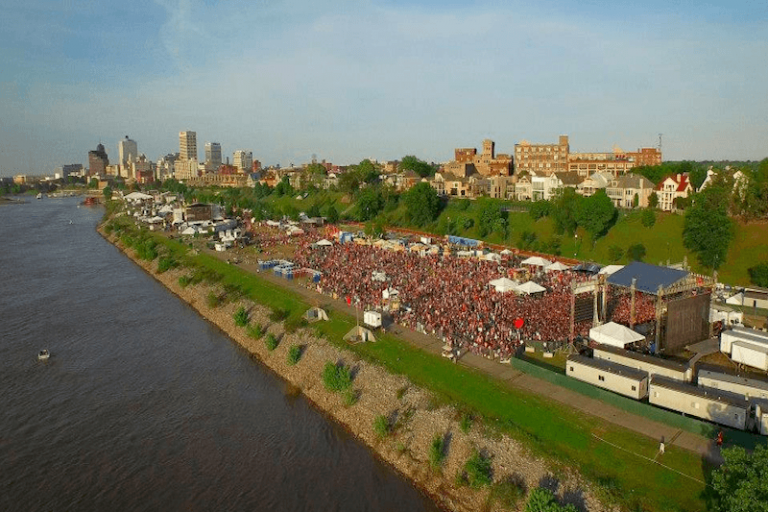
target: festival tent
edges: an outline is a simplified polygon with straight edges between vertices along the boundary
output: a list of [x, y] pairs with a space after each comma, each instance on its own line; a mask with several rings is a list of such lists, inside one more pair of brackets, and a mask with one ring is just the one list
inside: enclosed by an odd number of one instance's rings
[[501, 260], [501, 255], [496, 253], [490, 253], [486, 254], [483, 258], [484, 260], [491, 261], [500, 262]]
[[644, 336], [620, 324], [610, 322], [600, 326], [591, 328], [589, 334], [590, 339], [602, 344], [617, 347], [623, 349], [628, 344], [646, 339]]
[[346, 341], [351, 342], [369, 342], [367, 341], [375, 342], [376, 339], [373, 333], [368, 329], [361, 326], [355, 326], [342, 338]]
[[526, 265], [546, 267], [552, 264], [552, 262], [543, 258], [537, 256], [533, 256], [528, 258], [520, 263]]
[[304, 317], [308, 322], [314, 322], [322, 320], [327, 321], [329, 320], [327, 313], [321, 308], [317, 307], [313, 307], [305, 312]]
[[124, 198], [125, 200], [134, 201], [146, 200], [154, 198], [153, 197], [153, 196], [139, 192], [133, 192], [129, 194], [127, 194]]
[[382, 291], [382, 298], [385, 300], [389, 300], [387, 299], [393, 298], [393, 299], [399, 296], [399, 291], [394, 288], [390, 287]]
[[514, 290], [518, 283], [505, 277], [503, 277], [498, 279], [490, 281], [488, 285], [494, 286], [497, 292], [502, 293]]
[[558, 261], [557, 261], [548, 266], [544, 268], [547, 271], [562, 271], [570, 269], [570, 267]]
[[607, 265], [598, 272], [598, 274], [603, 275], [611, 275], [625, 267], [623, 266], [625, 265]]
[[514, 254], [509, 249], [505, 249], [501, 251], [501, 255], [509, 255]]
[[538, 293], [546, 291], [546, 288], [543, 287], [532, 281], [529, 281], [525, 283], [516, 287], [515, 290], [516, 292], [525, 294], [529, 295], [531, 294]]
[[315, 245], [321, 247], [330, 246], [334, 245], [329, 240], [325, 239], [322, 239], [315, 243]]

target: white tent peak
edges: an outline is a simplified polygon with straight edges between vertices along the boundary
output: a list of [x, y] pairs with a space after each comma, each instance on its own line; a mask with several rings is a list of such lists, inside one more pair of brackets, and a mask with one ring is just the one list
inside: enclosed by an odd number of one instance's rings
[[505, 277], [501, 277], [501, 278], [490, 281], [488, 285], [494, 286], [497, 292], [503, 293], [514, 290], [518, 283]]
[[515, 291], [519, 293], [529, 294], [538, 293], [546, 291], [546, 288], [532, 281], [527, 282], [522, 284], [516, 287]]
[[600, 326], [591, 328], [589, 334], [590, 339], [602, 344], [616, 347], [623, 348], [628, 344], [643, 340], [644, 336], [625, 326], [614, 322], [609, 322]]
[[537, 256], [532, 256], [522, 261], [521, 264], [525, 265], [538, 266], [544, 267], [549, 266], [552, 262], [544, 258]]

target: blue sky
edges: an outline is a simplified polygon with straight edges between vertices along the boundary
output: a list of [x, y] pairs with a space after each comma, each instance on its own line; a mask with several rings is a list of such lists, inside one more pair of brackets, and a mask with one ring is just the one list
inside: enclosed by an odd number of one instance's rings
[[483, 138], [494, 138], [498, 152], [510, 152], [520, 140], [546, 143], [568, 133], [573, 151], [609, 151], [614, 145], [629, 150], [655, 145], [661, 132], [665, 159], [763, 159], [768, 153], [768, 1], [700, 2], [503, 1], [297, 0], [103, 0], [0, 0], [0, 174], [51, 172], [58, 164], [87, 163], [87, 152], [101, 140], [113, 160], [117, 158], [117, 142], [127, 133], [151, 160], [178, 149], [178, 131], [196, 130], [200, 154], [205, 141], [221, 142], [224, 155], [246, 148], [265, 164], [305, 162], [314, 154], [337, 164], [355, 163], [364, 158], [395, 159], [411, 153], [429, 161], [449, 161], [454, 147], [479, 147]]

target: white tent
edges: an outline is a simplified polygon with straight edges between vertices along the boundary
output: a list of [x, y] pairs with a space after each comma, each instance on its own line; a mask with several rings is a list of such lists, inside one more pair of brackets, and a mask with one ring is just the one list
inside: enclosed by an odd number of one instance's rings
[[508, 249], [505, 249], [501, 251], [501, 255], [511, 255], [512, 253], [513, 252]]
[[373, 281], [382, 282], [386, 282], [387, 277], [385, 272], [381, 271], [373, 271], [372, 274], [371, 280]]
[[503, 277], [498, 279], [490, 281], [488, 285], [494, 286], [497, 292], [502, 293], [514, 290], [518, 283], [505, 277]]
[[393, 299], [399, 296], [399, 291], [394, 288], [390, 287], [382, 291], [382, 299], [387, 300], [391, 298]]
[[376, 339], [373, 333], [368, 329], [364, 327], [360, 326], [355, 326], [344, 336], [344, 340], [352, 343], [363, 342], [375, 342]]
[[333, 245], [332, 242], [331, 242], [326, 239], [322, 239], [315, 243], [316, 246], [326, 247], [324, 246], [331, 246]]
[[484, 260], [491, 261], [500, 262], [501, 260], [501, 255], [496, 253], [490, 253], [486, 254], [483, 258]]
[[602, 344], [616, 347], [623, 348], [628, 344], [643, 340], [644, 336], [620, 324], [610, 322], [600, 326], [591, 328], [589, 334], [590, 339]]
[[546, 267], [553, 263], [552, 262], [543, 258], [537, 256], [533, 256], [526, 259], [521, 262], [521, 264], [526, 265]]
[[557, 261], [545, 267], [546, 272], [547, 271], [562, 271], [570, 269], [570, 267], [558, 261]]
[[327, 314], [322, 308], [314, 307], [306, 311], [304, 317], [308, 322], [314, 322], [323, 320], [324, 321], [328, 321], [329, 319]]
[[129, 194], [127, 194], [124, 198], [125, 200], [134, 201], [146, 200], [154, 198], [153, 197], [153, 196], [139, 192], [133, 192]]
[[516, 287], [515, 292], [529, 295], [534, 293], [538, 293], [546, 291], [546, 288], [543, 287], [532, 281], [529, 281], [525, 283]]
[[611, 275], [621, 269], [624, 268], [624, 265], [608, 265], [604, 267], [598, 272], [598, 274], [605, 275]]

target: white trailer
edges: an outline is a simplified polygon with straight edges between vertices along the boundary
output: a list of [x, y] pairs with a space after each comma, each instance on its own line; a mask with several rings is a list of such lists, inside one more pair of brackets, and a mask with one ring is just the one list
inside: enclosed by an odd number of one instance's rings
[[750, 430], [754, 430], [763, 435], [768, 435], [768, 401], [762, 400], [756, 400], [753, 404], [752, 409], [750, 412], [750, 419], [751, 421]]
[[747, 426], [747, 419], [749, 415], [750, 403], [738, 395], [722, 391], [718, 391], [696, 387], [659, 376], [653, 376], [650, 381], [649, 390], [649, 402], [655, 405], [738, 429], [745, 430]]
[[364, 323], [370, 327], [375, 328], [381, 327], [382, 323], [382, 317], [380, 312], [376, 311], [364, 311]]
[[768, 346], [768, 335], [759, 331], [753, 329], [739, 328], [735, 328], [729, 330], [723, 331], [720, 336], [720, 351], [726, 354], [731, 354], [731, 347], [734, 342], [743, 341], [748, 341], [757, 344], [763, 344]]
[[731, 359], [735, 362], [756, 368], [764, 371], [768, 371], [768, 346], [745, 341], [737, 341], [732, 343]]
[[768, 400], [768, 381], [748, 378], [702, 369], [698, 370], [698, 386], [706, 388], [725, 391], [737, 394], [745, 397], [745, 399], [759, 399]]
[[648, 374], [642, 371], [600, 360], [577, 355], [570, 355], [566, 363], [566, 374], [571, 377], [625, 396], [638, 400], [645, 398], [648, 393]]
[[692, 368], [687, 365], [644, 354], [606, 345], [599, 344], [593, 351], [594, 358], [610, 361], [614, 363], [643, 371], [647, 373], [649, 377], [658, 375], [683, 382], [692, 382], [693, 372]]

